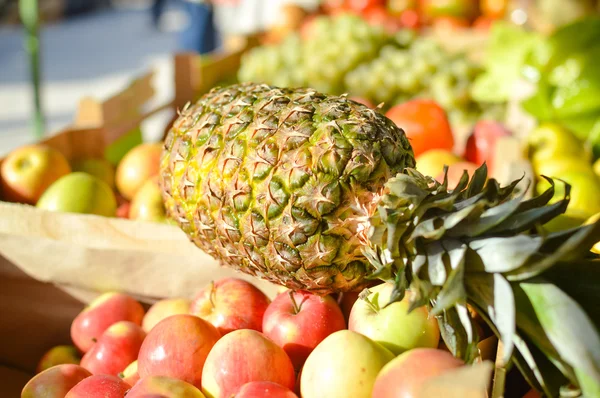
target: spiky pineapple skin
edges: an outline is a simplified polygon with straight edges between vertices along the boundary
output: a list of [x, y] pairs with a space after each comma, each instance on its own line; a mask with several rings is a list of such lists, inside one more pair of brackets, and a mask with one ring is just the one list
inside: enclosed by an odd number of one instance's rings
[[167, 211], [196, 245], [225, 265], [296, 290], [302, 289], [321, 294], [356, 290], [364, 287], [371, 266], [360, 250], [368, 243], [369, 219], [375, 211], [386, 180], [407, 167], [414, 167], [414, 155], [404, 132], [388, 119], [373, 110], [343, 97], [327, 96], [310, 89], [283, 89], [265, 85], [246, 83], [212, 90], [193, 105], [185, 109], [174, 123], [167, 136], [161, 164], [160, 182]]

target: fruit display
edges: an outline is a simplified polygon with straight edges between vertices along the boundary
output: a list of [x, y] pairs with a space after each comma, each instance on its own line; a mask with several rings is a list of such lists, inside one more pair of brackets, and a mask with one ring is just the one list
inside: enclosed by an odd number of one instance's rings
[[[557, 183], [550, 179], [550, 188], [530, 200], [521, 194], [518, 179], [505, 187], [487, 176], [485, 163], [474, 170], [471, 177], [464, 171], [456, 185], [449, 186], [445, 175], [440, 182], [415, 170], [415, 156], [404, 131], [380, 113], [343, 96], [326, 95], [310, 89], [277, 88], [263, 84], [244, 83], [212, 90], [182, 112], [168, 133], [161, 163], [160, 179], [167, 212], [196, 245], [228, 266], [291, 288], [323, 295], [364, 289], [378, 280], [394, 284], [388, 303], [408, 301], [410, 310], [424, 307], [437, 319], [442, 339], [452, 354], [468, 363], [476, 357], [479, 332], [473, 317], [473, 310], [503, 342], [502, 361], [514, 363], [534, 387], [553, 397], [566, 384], [592, 397], [600, 384], [597, 370], [600, 339], [597, 329], [597, 260], [590, 258], [590, 249], [600, 238], [600, 222], [552, 234], [537, 228], [564, 213], [570, 199], [566, 188], [564, 197], [550, 205]], [[369, 361], [379, 370], [395, 356], [391, 351], [358, 332], [341, 330], [325, 338], [308, 357], [301, 372], [301, 395], [318, 396], [322, 390], [333, 397], [348, 373], [363, 383], [350, 390], [373, 387], [378, 371], [360, 374], [348, 372], [325, 373], [312, 369], [328, 364], [346, 365], [358, 362], [349, 358], [354, 347], [363, 346], [359, 361]], [[408, 348], [396, 343], [397, 333], [379, 334], [376, 329], [356, 327], [402, 352]], [[344, 357], [327, 352], [327, 345], [345, 346]], [[431, 347], [435, 342], [406, 338], [409, 343]], [[493, 138], [492, 132], [475, 136], [474, 141]], [[350, 325], [361, 322], [353, 316], [350, 312]], [[416, 314], [414, 320], [430, 325]], [[564, 278], [566, 270], [577, 277]]]
[[346, 93], [352, 97], [359, 97], [375, 104], [383, 104], [384, 110], [408, 100], [418, 98], [434, 100], [448, 112], [452, 123], [460, 126], [471, 125], [481, 117], [501, 121], [505, 114], [502, 104], [490, 104], [474, 100], [470, 92], [472, 82], [482, 73], [482, 69], [462, 53], [450, 53], [432, 38], [420, 36], [409, 30], [401, 30], [391, 34], [385, 31], [380, 25], [370, 24], [358, 16], [350, 14], [343, 14], [333, 17], [318, 16], [300, 33], [293, 33], [285, 37], [281, 43], [261, 46], [251, 49], [243, 58], [237, 77], [240, 82], [265, 83], [281, 87], [311, 87], [318, 91], [330, 94]]
[[[356, 318], [363, 330], [348, 330], [340, 308], [333, 295], [320, 296], [306, 292], [282, 291], [265, 309], [253, 313], [264, 326], [264, 332], [249, 328], [242, 322], [220, 331], [221, 320], [217, 316], [204, 320], [190, 312], [190, 298], [178, 297], [158, 301], [145, 312], [136, 310], [142, 305], [125, 293], [109, 292], [96, 299], [73, 320], [73, 330], [79, 330], [82, 318], [101, 333], [90, 345], [73, 353], [69, 345], [52, 348], [40, 361], [39, 370], [23, 390], [22, 397], [101, 397], [122, 398], [159, 396], [170, 398], [235, 398], [370, 397], [378, 390], [394, 397], [390, 377], [406, 380], [393, 388], [415, 393], [424, 381], [466, 364], [438, 346], [440, 333], [434, 316], [425, 312], [407, 316], [408, 297], [387, 307], [381, 318], [371, 315]], [[429, 349], [417, 340], [404, 339], [402, 354], [377, 336], [369, 338], [369, 330], [380, 328], [385, 321], [394, 322], [393, 314], [403, 316], [404, 320], [396, 325], [394, 331], [396, 338], [405, 332], [415, 336], [421, 331]], [[196, 296], [203, 297], [206, 291], [218, 296], [220, 292], [214, 287], [233, 286], [224, 290], [222, 302], [235, 293], [246, 293], [250, 285], [258, 293], [263, 294], [258, 288], [240, 279], [218, 279], [201, 288]], [[372, 295], [366, 300], [358, 299], [352, 307], [352, 313], [364, 313], [365, 306], [382, 305], [373, 294], [384, 293], [385, 299], [394, 286], [389, 283], [382, 283], [372, 287]], [[231, 318], [248, 316], [248, 307], [230, 306], [226, 312]], [[53, 355], [52, 367], [46, 368], [50, 354], [59, 352], [71, 355]], [[80, 362], [78, 354], [84, 353]], [[159, 313], [165, 316], [158, 320]]]
[[0, 171], [0, 200], [32, 205], [48, 211], [97, 215], [107, 217], [116, 217], [149, 222], [168, 223], [157, 178], [162, 145], [161, 143], [144, 143], [134, 147], [126, 153], [116, 167], [106, 159], [90, 157], [76, 158], [70, 161], [59, 151], [49, 146], [42, 144], [29, 145], [13, 150], [2, 163]]

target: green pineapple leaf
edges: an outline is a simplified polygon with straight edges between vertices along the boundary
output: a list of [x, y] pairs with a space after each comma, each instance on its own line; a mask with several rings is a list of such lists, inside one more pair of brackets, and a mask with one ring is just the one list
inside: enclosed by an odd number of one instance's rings
[[538, 279], [519, 284], [529, 299], [537, 316], [549, 339], [562, 358], [576, 370], [584, 373], [600, 383], [600, 336], [593, 323], [588, 316], [575, 301], [555, 285], [542, 279]]
[[477, 344], [480, 340], [474, 327], [465, 305], [457, 305], [442, 311], [443, 312], [437, 318], [442, 338], [447, 347], [454, 356], [463, 360], [467, 363], [472, 363], [478, 354]]

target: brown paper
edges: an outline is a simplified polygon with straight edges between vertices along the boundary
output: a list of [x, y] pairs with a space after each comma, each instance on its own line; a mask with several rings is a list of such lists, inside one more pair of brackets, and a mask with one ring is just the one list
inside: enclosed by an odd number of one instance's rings
[[228, 276], [235, 276], [252, 280], [271, 296], [275, 293], [275, 286], [255, 279], [227, 268], [220, 267], [216, 261], [192, 244], [181, 230], [174, 226], [156, 223], [147, 223], [115, 218], [45, 211], [29, 206], [0, 202], [0, 254], [36, 279], [97, 291], [117, 290], [144, 297], [151, 298], [182, 296], [189, 297], [212, 280]]

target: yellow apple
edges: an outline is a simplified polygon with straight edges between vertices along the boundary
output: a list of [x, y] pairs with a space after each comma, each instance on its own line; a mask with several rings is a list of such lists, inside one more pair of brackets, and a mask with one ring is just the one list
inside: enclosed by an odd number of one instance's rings
[[116, 174], [116, 185], [118, 190], [125, 199], [131, 200], [137, 192], [147, 180], [154, 176], [158, 175], [162, 150], [162, 143], [145, 143], [137, 146], [130, 150], [123, 158], [117, 167]]
[[34, 205], [48, 187], [61, 177], [72, 172], [68, 161], [62, 153], [55, 149], [44, 145], [29, 145], [17, 149], [10, 153], [2, 163], [0, 170], [1, 191], [2, 199], [7, 201], [30, 204]]

